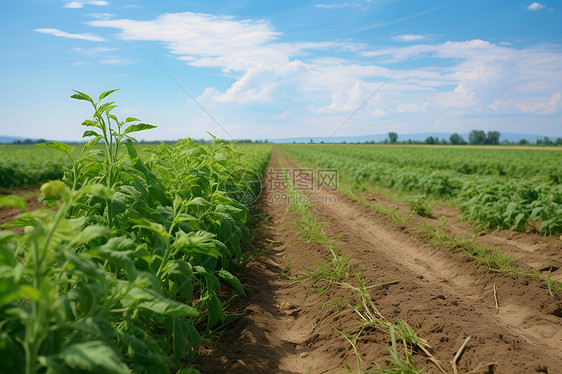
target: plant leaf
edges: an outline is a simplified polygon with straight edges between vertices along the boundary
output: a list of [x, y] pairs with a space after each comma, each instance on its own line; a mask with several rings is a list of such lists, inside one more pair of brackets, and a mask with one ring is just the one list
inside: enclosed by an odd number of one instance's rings
[[241, 283], [236, 277], [226, 270], [222, 269], [221, 269], [218, 274], [221, 278], [225, 280], [227, 283], [233, 287], [243, 295], [245, 295], [245, 293]]
[[136, 121], [140, 121], [139, 119], [132, 117], [127, 117], [125, 121], [125, 123]]
[[91, 341], [72, 345], [63, 349], [60, 355], [63, 361], [71, 368], [77, 371], [119, 374], [125, 374], [129, 373], [129, 369], [121, 360], [118, 354], [106, 344], [100, 341]]
[[47, 142], [45, 143], [40, 143], [35, 145], [40, 146], [42, 146], [52, 148], [61, 151], [65, 153], [70, 154], [70, 153], [74, 147], [72, 147], [60, 142]]
[[94, 138], [90, 139], [86, 145], [83, 147], [88, 148], [96, 144], [102, 139], [102, 135], [97, 134]]
[[153, 125], [141, 123], [142, 124], [134, 124], [127, 127], [123, 133], [123, 135], [125, 135], [134, 132], [147, 130], [152, 129], [158, 127]]
[[99, 127], [99, 122], [96, 120], [91, 120], [87, 119], [81, 123], [82, 126], [93, 127]]
[[112, 93], [120, 89], [112, 89], [114, 90], [110, 90], [102, 93], [99, 97], [99, 101], [103, 100], [106, 97]]
[[96, 136], [101, 135], [99, 134], [95, 131], [91, 130], [88, 130], [83, 133], [82, 138], [92, 136]]
[[72, 90], [77, 93], [71, 96], [71, 98], [79, 100], [89, 101], [90, 102], [94, 105], [94, 103], [93, 99], [86, 94], [82, 92], [76, 90]]
[[15, 195], [10, 195], [6, 196], [0, 196], [0, 206], [8, 206], [14, 208], [20, 209], [26, 211], [28, 210], [26, 204], [25, 200], [19, 196]]

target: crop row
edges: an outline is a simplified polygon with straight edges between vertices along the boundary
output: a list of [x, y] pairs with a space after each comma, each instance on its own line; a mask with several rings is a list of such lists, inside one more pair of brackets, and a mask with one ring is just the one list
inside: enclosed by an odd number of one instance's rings
[[[92, 120], [83, 121], [89, 141], [76, 157], [70, 146], [59, 143], [47, 144], [72, 157], [71, 167], [65, 171], [63, 179], [49, 182], [41, 186], [42, 198], [48, 207], [30, 212], [26, 211], [4, 227], [25, 226], [23, 235], [6, 230], [0, 232], [0, 372], [13, 373], [171, 373], [196, 373], [190, 366], [202, 339], [220, 325], [224, 317], [222, 304], [217, 295], [226, 284], [236, 293], [244, 292], [238, 279], [232, 274], [243, 262], [241, 245], [249, 239], [248, 208], [234, 198], [257, 187], [251, 178], [240, 178], [236, 171], [242, 169], [259, 178], [262, 174], [272, 149], [261, 146], [243, 147], [228, 145], [218, 141], [202, 146], [187, 139], [170, 146], [163, 144], [150, 149], [146, 158], [141, 158], [131, 143], [133, 133], [155, 127], [130, 118], [120, 122], [111, 112], [114, 103], [100, 103], [111, 91], [107, 91], [96, 101], [79, 91], [72, 98], [91, 102], [95, 112]], [[0, 204], [27, 210], [24, 201], [16, 196], [0, 197]]]
[[562, 152], [538, 149], [529, 149], [441, 148], [394, 146], [390, 147], [323, 145], [318, 151], [354, 158], [360, 162], [372, 162], [388, 164], [397, 167], [425, 168], [430, 167], [435, 170], [447, 170], [469, 175], [471, 174], [482, 175], [514, 177], [522, 178], [537, 177], [547, 182], [562, 183]]
[[59, 179], [62, 177], [64, 168], [71, 165], [67, 156], [62, 154], [55, 154], [51, 150], [38, 147], [28, 146], [5, 145], [0, 147], [0, 188], [11, 188], [32, 186], [36, 186], [46, 181], [54, 179]]
[[[335, 146], [286, 146], [283, 148], [298, 158], [324, 168], [335, 168], [344, 176], [358, 184], [374, 184], [400, 191], [420, 193], [435, 197], [453, 198], [460, 204], [463, 218], [474, 221], [479, 228], [502, 228], [523, 231], [529, 226], [544, 234], [550, 235], [562, 233], [562, 185], [547, 180], [541, 177], [523, 179], [474, 174], [470, 175], [445, 169], [440, 170], [429, 160], [424, 167], [398, 166], [407, 163], [402, 160], [400, 153], [393, 153], [395, 163], [373, 161], [366, 157], [363, 161], [356, 155], [361, 152], [369, 153], [369, 149], [365, 147]], [[506, 164], [510, 163], [509, 155], [498, 154], [499, 161]], [[424, 163], [423, 154], [419, 154], [419, 165]], [[482, 150], [470, 150], [476, 155]], [[445, 156], [456, 150], [448, 150]]]

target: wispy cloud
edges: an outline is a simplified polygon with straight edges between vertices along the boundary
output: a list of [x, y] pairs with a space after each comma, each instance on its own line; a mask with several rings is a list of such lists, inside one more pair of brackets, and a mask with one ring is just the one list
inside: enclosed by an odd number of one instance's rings
[[342, 3], [324, 4], [316, 4], [315, 7], [317, 8], [332, 9], [337, 8], [356, 7], [361, 7], [362, 5], [358, 3], [355, 3], [346, 2]]
[[74, 47], [73, 50], [81, 53], [87, 55], [93, 55], [106, 52], [115, 51], [119, 49], [115, 48], [105, 47], [85, 48], [79, 47]]
[[38, 28], [33, 30], [45, 34], [55, 35], [54, 36], [73, 39], [77, 39], [91, 41], [95, 41], [99, 42], [104, 41], [104, 38], [86, 33], [82, 34], [74, 34], [62, 31], [57, 29], [51, 28]]
[[403, 34], [405, 35], [400, 35], [392, 37], [393, 40], [403, 42], [410, 42], [423, 40], [427, 39], [427, 36], [422, 35], [408, 34]]
[[[291, 123], [306, 123], [310, 131], [325, 132], [327, 121], [341, 122], [367, 98], [404, 60], [415, 54], [413, 64], [407, 64], [355, 118], [354, 123], [369, 123], [410, 117], [415, 122], [417, 116], [424, 116], [440, 126], [461, 122], [463, 118], [478, 113], [493, 116], [514, 116], [523, 114], [550, 115], [562, 112], [560, 93], [562, 85], [562, 51], [556, 48], [542, 46], [519, 48], [497, 44], [484, 40], [449, 41], [435, 44], [427, 42], [428, 36], [412, 34], [397, 35], [395, 40], [412, 42], [412, 44], [377, 48], [347, 40], [334, 40], [309, 42], [286, 42], [268, 21], [187, 12], [162, 15], [152, 20], [115, 19], [90, 21], [90, 26], [115, 28], [119, 30], [118, 36], [125, 40], [154, 41], [162, 44], [180, 60], [191, 66], [217, 69], [233, 81], [226, 89], [207, 87], [197, 99], [206, 105], [222, 104], [222, 108], [239, 108], [243, 105], [259, 102], [274, 107], [271, 113], [282, 113], [289, 105]], [[271, 117], [271, 121], [288, 121], [287, 116]], [[118, 58], [106, 60], [117, 64]]]
[[536, 11], [544, 9], [546, 6], [537, 2], [534, 2], [528, 6], [527, 9], [532, 11]]
[[109, 58], [107, 59], [101, 60], [100, 63], [106, 65], [114, 65], [119, 66], [130, 65], [135, 63], [138, 62], [134, 60], [115, 58]]
[[107, 20], [111, 18], [115, 17], [115, 14], [107, 13], [90, 13], [87, 15], [95, 19], [102, 20]]
[[109, 1], [99, 0], [75, 0], [77, 1], [72, 1], [66, 2], [63, 6], [63, 8], [79, 9], [84, 7], [84, 5], [105, 6], [109, 5]]

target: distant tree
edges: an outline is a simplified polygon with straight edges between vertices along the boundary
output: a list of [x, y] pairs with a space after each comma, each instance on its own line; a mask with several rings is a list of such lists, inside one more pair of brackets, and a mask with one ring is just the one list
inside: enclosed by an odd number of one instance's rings
[[555, 144], [558, 146], [562, 146], [562, 138], [557, 138]]
[[500, 144], [504, 145], [508, 145], [513, 144], [507, 139], [503, 139]]
[[469, 135], [469, 144], [476, 145], [481, 145], [486, 144], [486, 140], [487, 140], [485, 131], [479, 130], [472, 130]]
[[391, 144], [395, 144], [396, 143], [398, 138], [398, 134], [395, 132], [389, 132], [388, 135], [389, 139]]
[[426, 138], [425, 143], [428, 144], [436, 144], [436, 138], [432, 137], [434, 136], [430, 136]]
[[312, 140], [311, 138], [309, 144], [314, 144], [313, 138]]
[[457, 133], [453, 133], [450, 137], [450, 140], [451, 144], [456, 145], [461, 145], [466, 144], [466, 142], [462, 137], [462, 136]]
[[499, 144], [499, 140], [501, 133], [498, 131], [489, 131], [487, 135], [486, 142], [486, 144], [493, 145], [497, 145]]
[[528, 145], [529, 143], [529, 141], [528, 140], [523, 138], [523, 140], [522, 138], [519, 142], [519, 145]]

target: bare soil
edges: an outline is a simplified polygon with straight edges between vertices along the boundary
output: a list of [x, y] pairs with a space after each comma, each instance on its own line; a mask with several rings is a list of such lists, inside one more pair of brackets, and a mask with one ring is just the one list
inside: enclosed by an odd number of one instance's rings
[[[30, 211], [38, 209], [45, 206], [40, 202], [37, 199], [40, 193], [40, 188], [32, 187], [30, 188], [26, 188], [11, 190], [0, 190], [0, 196], [13, 195], [13, 194], [17, 195], [21, 197], [25, 200]], [[9, 207], [0, 207], [0, 225], [11, 221], [16, 218], [16, 216], [22, 213], [22, 210]], [[23, 228], [19, 227], [14, 228], [9, 229], [18, 232], [23, 232]]]
[[[404, 320], [431, 345], [431, 351], [448, 373], [453, 373], [451, 361], [467, 337], [471, 337], [457, 362], [459, 373], [562, 373], [562, 296], [558, 293], [551, 297], [540, 280], [521, 275], [505, 275], [491, 272], [474, 261], [458, 255], [451, 255], [446, 248], [430, 247], [412, 235], [412, 228], [428, 219], [418, 218], [400, 227], [387, 224], [387, 218], [337, 192], [327, 191], [313, 191], [306, 194], [319, 196], [332, 195], [337, 198], [337, 204], [318, 204], [312, 210], [319, 221], [329, 222], [326, 231], [329, 236], [342, 236], [337, 245], [341, 253], [354, 255], [350, 265], [356, 272], [362, 268], [367, 284], [373, 285], [395, 280], [399, 283], [371, 289], [371, 298], [381, 313], [390, 321]], [[295, 276], [314, 266], [313, 261], [321, 262], [328, 250], [320, 245], [299, 240], [294, 221], [286, 204], [267, 204], [270, 193], [265, 188], [255, 210], [270, 217], [260, 223], [266, 228], [256, 233], [255, 246], [265, 246], [269, 240], [280, 241], [265, 255], [255, 258], [237, 274], [245, 288], [248, 297], [235, 299], [230, 310], [242, 316], [223, 331], [220, 339], [201, 350], [206, 355], [198, 365], [202, 373], [345, 373], [347, 363], [355, 373], [357, 360], [352, 347], [341, 333], [352, 334], [357, 331], [361, 321], [354, 312], [341, 312], [325, 303], [350, 296], [350, 290], [333, 287], [321, 295], [316, 294], [308, 284], [294, 281]], [[522, 262], [537, 269], [562, 258], [555, 238], [544, 238], [534, 234], [506, 232], [487, 232], [478, 239], [521, 257]], [[360, 370], [373, 371], [389, 357], [385, 344], [390, 345], [389, 334], [376, 330], [366, 330], [358, 337], [356, 347], [361, 357]], [[414, 359], [430, 373], [441, 372], [420, 352], [415, 352]], [[466, 224], [450, 218], [451, 228], [468, 233]], [[457, 217], [459, 213], [438, 207], [433, 214]], [[279, 156], [287, 167], [294, 166], [276, 150], [271, 160]], [[554, 274], [560, 270], [552, 266], [547, 271]], [[494, 285], [497, 292], [498, 312], [495, 305]], [[341, 309], [352, 307], [341, 301]]]

